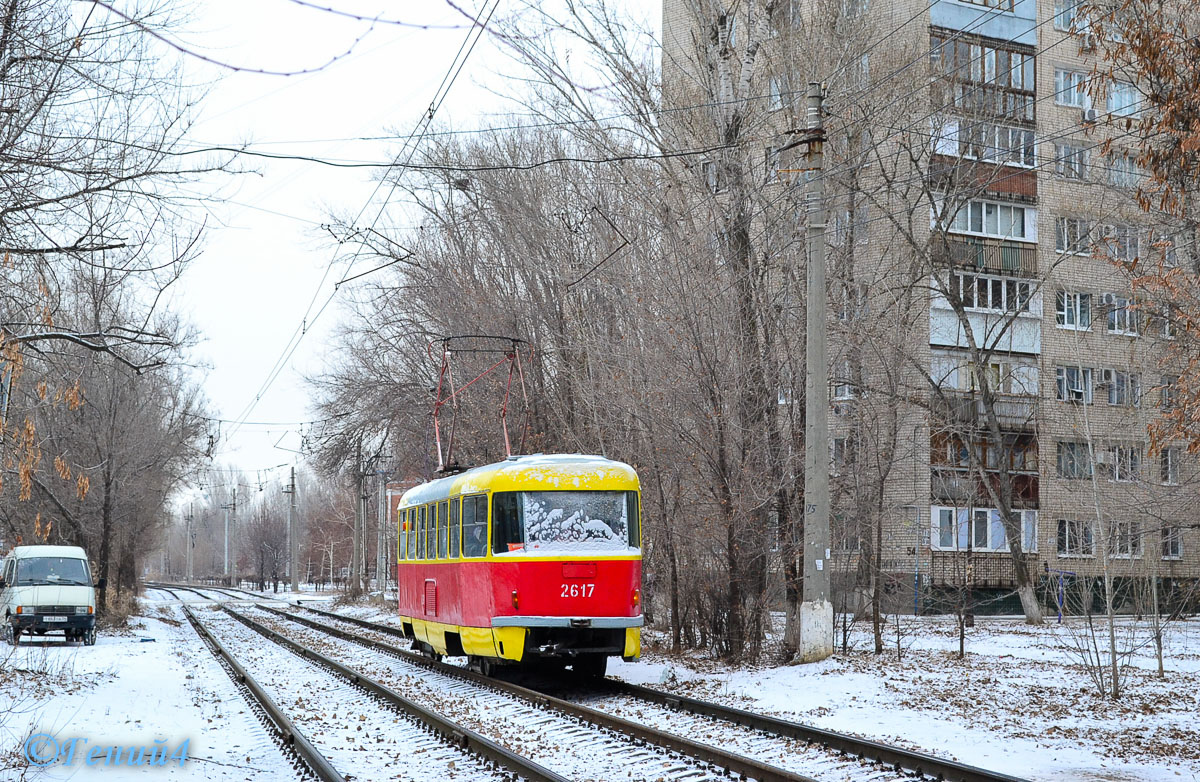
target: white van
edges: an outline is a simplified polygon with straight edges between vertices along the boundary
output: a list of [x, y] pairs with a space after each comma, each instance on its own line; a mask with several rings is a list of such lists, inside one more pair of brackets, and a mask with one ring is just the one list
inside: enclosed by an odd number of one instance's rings
[[36, 545], [15, 547], [4, 557], [0, 572], [0, 615], [3, 619], [6, 639], [15, 647], [22, 635], [44, 635], [49, 632], [63, 631], [68, 641], [80, 641], [89, 646], [95, 644], [95, 594], [87, 555], [81, 547]]

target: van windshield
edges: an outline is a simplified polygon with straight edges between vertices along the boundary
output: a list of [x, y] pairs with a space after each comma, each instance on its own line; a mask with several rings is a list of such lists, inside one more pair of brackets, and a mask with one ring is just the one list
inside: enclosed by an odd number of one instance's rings
[[81, 559], [64, 557], [35, 557], [17, 560], [15, 586], [44, 585], [77, 585], [92, 586], [86, 561]]

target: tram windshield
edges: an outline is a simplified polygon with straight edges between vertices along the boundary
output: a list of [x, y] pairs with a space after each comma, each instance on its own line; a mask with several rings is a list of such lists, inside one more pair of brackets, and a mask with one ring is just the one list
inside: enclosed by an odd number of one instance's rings
[[493, 499], [493, 552], [497, 554], [522, 551], [528, 554], [591, 552], [614, 553], [638, 549], [640, 535], [637, 496], [637, 492], [615, 491], [536, 491], [532, 492], [497, 492]]

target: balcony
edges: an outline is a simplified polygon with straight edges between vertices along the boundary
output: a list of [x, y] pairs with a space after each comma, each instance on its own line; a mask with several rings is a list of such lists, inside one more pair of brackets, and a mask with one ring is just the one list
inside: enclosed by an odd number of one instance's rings
[[[977, 474], [966, 468], [933, 465], [931, 469], [931, 500], [936, 503], [948, 505], [987, 505], [992, 499], [987, 487]], [[1012, 470], [1010, 474], [1012, 486], [1012, 502], [1015, 509], [1037, 509], [1039, 505], [1039, 475], [1036, 471], [1020, 471]], [[994, 490], [999, 491], [999, 473], [994, 470], [984, 470], [988, 480]]]
[[[982, 399], [973, 392], [959, 392], [949, 391], [944, 393], [945, 399], [935, 394], [933, 402], [935, 416], [950, 426], [976, 430], [987, 427], [986, 411]], [[1035, 431], [1039, 407], [1037, 398], [1032, 396], [1008, 394], [997, 394], [995, 398], [995, 411], [1000, 428], [1005, 431]]]
[[[969, 584], [974, 587], [1014, 588], [1016, 583], [1012, 553], [1004, 552], [932, 551], [930, 581], [935, 586], [963, 586]], [[1032, 581], [1036, 582], [1040, 574], [1040, 562], [1037, 554], [1022, 554]]]
[[1036, 277], [1038, 272], [1037, 245], [1033, 244], [972, 237], [948, 237], [950, 250], [951, 262], [955, 267], [971, 269], [981, 273], [1030, 277]]

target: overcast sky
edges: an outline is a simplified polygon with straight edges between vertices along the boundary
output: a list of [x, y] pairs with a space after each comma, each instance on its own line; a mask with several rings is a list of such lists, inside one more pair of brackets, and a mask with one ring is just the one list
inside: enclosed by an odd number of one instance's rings
[[[214, 81], [191, 136], [195, 144], [250, 144], [257, 150], [341, 160], [389, 160], [400, 150], [400, 140], [354, 140], [411, 131], [425, 112], [468, 29], [423, 30], [344, 19], [283, 0], [203, 0], [185, 38], [209, 57], [249, 68], [288, 71], [316, 67], [353, 46], [354, 52], [318, 73], [285, 77], [230, 71], [191, 59], [188, 66], [198, 80]], [[330, 210], [355, 214], [370, 202], [363, 219], [372, 220], [386, 191], [375, 194], [374, 169], [333, 169], [313, 164], [244, 158], [240, 163], [255, 172], [224, 181], [210, 214], [203, 254], [187, 274], [178, 305], [203, 334], [204, 341], [195, 357], [210, 367], [203, 372], [205, 390], [220, 418], [239, 420], [283, 352], [316, 295], [315, 314], [347, 269], [339, 264], [320, 282], [335, 254], [318, 225], [327, 221]], [[336, 299], [310, 327], [291, 360], [248, 415], [249, 422], [300, 422], [313, 418], [302, 376], [323, 366], [339, 313]], [[222, 423], [216, 461], [232, 463], [252, 473], [297, 459], [299, 426], [245, 425], [234, 434], [232, 424]], [[478, 45], [439, 112], [437, 119], [470, 128], [490, 124], [478, 109], [501, 110], [500, 102], [479, 86], [491, 70], [502, 67], [502, 58], [486, 37]], [[467, 20], [442, 0], [409, 3], [333, 3], [337, 8], [413, 22], [457, 27]], [[474, 13], [475, 2], [461, 6]]]
[[[202, 0], [181, 40], [206, 56], [249, 69], [288, 71], [317, 67], [353, 48], [350, 54], [316, 73], [284, 77], [229, 70], [186, 58], [195, 80], [212, 83], [190, 138], [194, 144], [250, 144], [257, 150], [341, 160], [373, 161], [394, 159], [403, 142], [376, 137], [410, 133], [427, 109], [468, 32], [467, 19], [446, 0], [398, 2], [323, 0], [339, 10], [455, 29], [421, 29], [349, 20], [285, 0]], [[387, 188], [375, 195], [374, 169], [334, 169], [304, 162], [282, 162], [248, 158], [240, 162], [255, 172], [201, 187], [199, 193], [219, 192], [219, 201], [210, 205], [204, 253], [188, 272], [175, 304], [204, 335], [195, 359], [204, 363], [204, 389], [219, 418], [240, 419], [316, 300], [314, 313], [332, 293], [333, 283], [348, 273], [337, 264], [321, 282], [335, 254], [320, 226], [332, 210], [355, 215], [366, 206], [362, 223], [373, 220]], [[219, 445], [212, 465], [232, 464], [266, 480], [283, 474], [266, 469], [299, 460], [300, 430], [296, 423], [313, 419], [303, 375], [318, 371], [329, 357], [331, 331], [340, 316], [337, 298], [309, 328], [295, 353], [246, 418], [251, 422], [284, 422], [275, 426], [221, 424]], [[487, 89], [514, 67], [486, 35], [476, 47], [436, 117], [440, 128], [473, 129], [506, 124], [500, 115], [512, 109]], [[629, 7], [657, 22], [659, 4], [629, 0]], [[477, 14], [486, 0], [454, 0], [466, 13]], [[366, 259], [352, 273], [371, 268]], [[510, 4], [500, 0], [499, 15]]]

